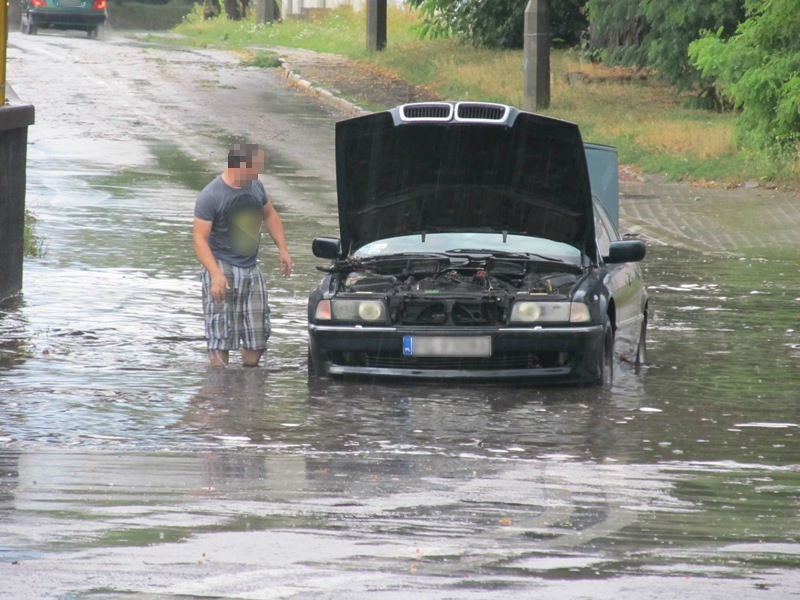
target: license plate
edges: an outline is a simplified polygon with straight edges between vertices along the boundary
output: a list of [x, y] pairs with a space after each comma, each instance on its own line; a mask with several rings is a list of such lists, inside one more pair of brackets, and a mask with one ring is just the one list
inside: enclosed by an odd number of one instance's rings
[[403, 336], [403, 355], [417, 357], [491, 357], [491, 336]]

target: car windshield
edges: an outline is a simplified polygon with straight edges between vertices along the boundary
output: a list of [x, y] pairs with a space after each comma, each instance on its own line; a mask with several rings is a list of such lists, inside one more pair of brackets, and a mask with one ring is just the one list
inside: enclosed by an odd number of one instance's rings
[[539, 257], [581, 265], [581, 254], [578, 249], [567, 244], [541, 238], [510, 234], [504, 237], [502, 233], [468, 232], [458, 232], [456, 233], [431, 233], [424, 236], [418, 234], [381, 239], [364, 245], [355, 252], [354, 256], [363, 258], [412, 253], [440, 253], [458, 251], [478, 251], [535, 255]]

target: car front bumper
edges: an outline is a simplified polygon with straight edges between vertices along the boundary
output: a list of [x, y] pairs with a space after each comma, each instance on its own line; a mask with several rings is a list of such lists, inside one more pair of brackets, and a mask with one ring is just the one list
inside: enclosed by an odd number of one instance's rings
[[[309, 324], [309, 349], [314, 368], [319, 375], [411, 378], [416, 379], [523, 380], [551, 381], [555, 383], [591, 383], [594, 379], [596, 365], [604, 350], [604, 327], [599, 325], [564, 327], [470, 327], [467, 332], [463, 328], [346, 326]], [[487, 336], [491, 337], [491, 357], [409, 357], [403, 355], [403, 338], [407, 336]]]

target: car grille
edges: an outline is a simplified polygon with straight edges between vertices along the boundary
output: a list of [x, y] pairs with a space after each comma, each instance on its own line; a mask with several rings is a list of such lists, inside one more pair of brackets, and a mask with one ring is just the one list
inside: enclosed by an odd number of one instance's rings
[[457, 106], [457, 118], [464, 120], [494, 120], [499, 121], [504, 118], [506, 111], [506, 107], [501, 105], [482, 103], [459, 103]]
[[418, 103], [420, 104], [405, 105], [401, 108], [403, 120], [450, 120], [452, 116], [453, 108], [452, 104], [442, 103]]
[[447, 305], [443, 302], [438, 302], [408, 301], [404, 303], [400, 316], [400, 323], [407, 325], [438, 325], [446, 323], [448, 314]]
[[383, 352], [329, 352], [329, 360], [334, 364], [342, 366], [394, 369], [487, 371], [494, 370], [515, 370], [558, 367], [571, 363], [571, 354], [552, 352], [498, 354], [492, 357], [480, 358], [446, 357], [426, 357], [422, 358], [404, 357], [399, 351], [395, 353]]
[[500, 323], [498, 306], [493, 302], [479, 301], [440, 301], [408, 300], [403, 304], [398, 321], [404, 325], [440, 325], [444, 324], [463, 325], [491, 325]]

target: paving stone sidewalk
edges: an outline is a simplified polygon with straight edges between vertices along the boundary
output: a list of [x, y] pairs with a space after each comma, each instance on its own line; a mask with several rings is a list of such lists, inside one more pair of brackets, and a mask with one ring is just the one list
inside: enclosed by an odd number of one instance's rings
[[650, 243], [677, 246], [708, 253], [744, 256], [755, 256], [763, 252], [787, 254], [794, 250], [800, 263], [800, 193], [749, 187], [729, 189], [698, 187], [682, 182], [668, 182], [656, 176], [626, 178], [623, 166], [620, 187], [621, 230], [625, 233], [639, 234]]

